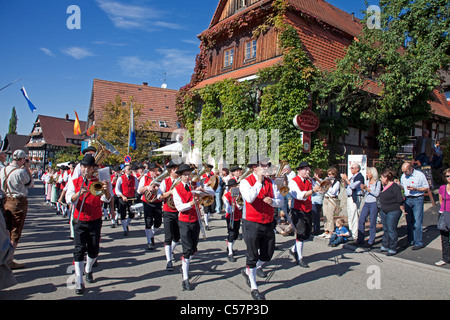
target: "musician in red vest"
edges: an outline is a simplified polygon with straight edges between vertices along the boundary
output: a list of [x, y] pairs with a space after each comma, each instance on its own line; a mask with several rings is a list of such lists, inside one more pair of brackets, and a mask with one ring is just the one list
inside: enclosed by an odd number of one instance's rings
[[181, 178], [181, 182], [174, 188], [173, 195], [173, 199], [176, 207], [179, 212], [179, 221], [178, 221], [183, 252], [182, 261], [182, 275], [183, 273], [182, 289], [188, 291], [193, 290], [193, 288], [189, 281], [189, 269], [190, 259], [197, 251], [197, 247], [200, 231], [200, 223], [195, 206], [195, 203], [200, 201], [198, 196], [192, 193], [193, 190], [198, 190], [206, 192], [213, 196], [215, 194], [213, 189], [209, 186], [205, 186], [202, 188], [198, 186], [192, 187], [191, 184], [191, 172], [194, 170], [188, 164], [181, 164], [176, 172]]
[[271, 165], [269, 158], [261, 156], [253, 156], [248, 166], [254, 172], [248, 177], [240, 182], [240, 192], [245, 204], [245, 210], [243, 224], [242, 224], [244, 239], [247, 246], [246, 268], [242, 269], [242, 273], [246, 279], [247, 283], [251, 288], [251, 294], [254, 300], [262, 300], [265, 298], [259, 293], [256, 281], [256, 274], [260, 277], [267, 277], [267, 275], [262, 269], [262, 265], [266, 262], [270, 261], [273, 255], [275, 246], [275, 236], [273, 224], [274, 216], [274, 208], [278, 208], [282, 206], [284, 200], [277, 187], [268, 176], [268, 169]]
[[[209, 231], [210, 229], [209, 224], [209, 220], [210, 214], [214, 214], [215, 212], [215, 203], [214, 201], [211, 205], [203, 207], [204, 215], [205, 229]], [[213, 171], [212, 173], [213, 166], [209, 164], [206, 164], [210, 171], [207, 173], [203, 174], [201, 178], [203, 182], [203, 185], [207, 186], [210, 180], [210, 177], [214, 175]]]
[[138, 187], [138, 181], [136, 177], [132, 175], [131, 166], [126, 164], [124, 168], [124, 173], [117, 181], [116, 185], [115, 192], [118, 197], [118, 212], [120, 215], [121, 222], [124, 232], [124, 236], [128, 236], [129, 229], [129, 225], [131, 221], [134, 217], [134, 213], [130, 209], [131, 205], [132, 205], [135, 198]]
[[[227, 230], [228, 234], [227, 239], [227, 245], [228, 255], [227, 257], [230, 262], [236, 262], [233, 252], [233, 246], [235, 242], [238, 238], [242, 215], [242, 211], [243, 207], [236, 203], [237, 197], [233, 196], [231, 190], [234, 186], [238, 190], [238, 185], [236, 179], [230, 179], [227, 184], [228, 191], [223, 195], [223, 201], [225, 206], [225, 210], [226, 214], [225, 217], [227, 225]], [[233, 221], [233, 227], [231, 221], [231, 215], [234, 214]]]
[[173, 253], [180, 240], [180, 232], [178, 222], [178, 217], [179, 213], [177, 209], [172, 209], [167, 202], [169, 198], [173, 196], [173, 185], [179, 177], [177, 173], [179, 165], [175, 163], [172, 160], [165, 166], [169, 173], [169, 177], [162, 181], [158, 191], [158, 198], [164, 201], [163, 208], [163, 221], [165, 238], [164, 242], [165, 246], [165, 253], [167, 262], [166, 267], [166, 271], [173, 271], [173, 265], [174, 257]]
[[291, 218], [296, 230], [296, 240], [295, 245], [290, 249], [290, 254], [294, 256], [296, 262], [300, 267], [307, 268], [310, 266], [303, 260], [303, 249], [304, 241], [308, 240], [310, 236], [312, 227], [312, 212], [311, 214], [312, 206], [311, 195], [320, 191], [320, 186], [316, 184], [313, 188], [310, 176], [311, 168], [309, 163], [303, 160], [296, 169], [299, 173], [295, 178], [291, 179], [288, 185], [293, 200], [293, 204], [291, 208]]
[[[74, 259], [76, 279], [76, 294], [84, 294], [83, 270], [86, 274], [86, 281], [90, 283], [94, 282], [92, 268], [99, 254], [101, 229], [102, 223], [102, 202], [109, 202], [111, 198], [110, 187], [110, 181], [101, 181], [104, 183], [102, 196], [94, 196], [88, 191], [91, 184], [99, 180], [94, 175], [96, 166], [95, 159], [91, 154], [86, 154], [81, 162], [81, 166], [80, 177], [74, 179], [69, 182], [66, 195], [66, 201], [72, 203], [74, 207], [73, 221], [72, 221], [74, 232]], [[84, 266], [84, 257], [87, 252], [86, 269]]]
[[[153, 230], [160, 227], [162, 223], [162, 200], [157, 198], [157, 192], [159, 187], [159, 183], [157, 184], [151, 185], [152, 181], [158, 176], [158, 166], [154, 163], [150, 163], [148, 167], [148, 173], [142, 176], [139, 182], [138, 193], [142, 195], [141, 199], [143, 203], [144, 208], [144, 212], [145, 232], [147, 240], [147, 246], [149, 250], [155, 250], [154, 235], [155, 231]], [[154, 192], [154, 202], [147, 202], [145, 195], [146, 191], [153, 195]]]
[[113, 172], [111, 176], [111, 183], [113, 192], [112, 197], [110, 204], [111, 225], [112, 229], [117, 227], [117, 217], [118, 213], [116, 213], [116, 211], [118, 212], [118, 201], [119, 203], [118, 197], [115, 192], [116, 185], [118, 180], [121, 175], [122, 169], [119, 164], [118, 164], [113, 167]]

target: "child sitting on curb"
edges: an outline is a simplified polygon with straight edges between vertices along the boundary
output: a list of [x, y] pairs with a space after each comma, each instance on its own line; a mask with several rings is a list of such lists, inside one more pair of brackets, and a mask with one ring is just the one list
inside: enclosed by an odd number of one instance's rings
[[345, 220], [341, 218], [336, 220], [336, 227], [335, 231], [332, 235], [331, 237], [328, 245], [332, 247], [335, 247], [342, 243], [346, 243], [347, 242], [347, 238], [350, 236], [349, 231], [345, 226], [344, 228]]

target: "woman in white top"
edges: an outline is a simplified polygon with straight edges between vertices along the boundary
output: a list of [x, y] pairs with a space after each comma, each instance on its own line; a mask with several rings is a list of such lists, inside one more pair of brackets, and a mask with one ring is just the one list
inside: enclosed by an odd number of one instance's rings
[[330, 238], [334, 231], [334, 214], [337, 207], [339, 207], [340, 203], [338, 198], [340, 190], [340, 183], [338, 179], [339, 173], [336, 167], [332, 167], [327, 170], [327, 177], [331, 179], [335, 179], [333, 184], [327, 191], [324, 196], [323, 204], [324, 228], [324, 233], [318, 236], [320, 237], [324, 237], [328, 239]]

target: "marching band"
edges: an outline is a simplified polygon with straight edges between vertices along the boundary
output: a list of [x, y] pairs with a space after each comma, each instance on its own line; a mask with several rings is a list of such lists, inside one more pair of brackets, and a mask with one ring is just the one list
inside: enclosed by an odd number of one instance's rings
[[[58, 209], [64, 212], [62, 206], [66, 206], [70, 214], [71, 236], [74, 240], [74, 260], [76, 279], [75, 294], [83, 294], [85, 290], [83, 274], [87, 283], [94, 282], [92, 267], [98, 258], [102, 220], [111, 220], [111, 227], [115, 228], [120, 220], [125, 236], [128, 235], [130, 221], [135, 217], [130, 207], [137, 202], [142, 203], [143, 208], [147, 249], [155, 251], [155, 231], [163, 225], [165, 258], [167, 262], [166, 271], [173, 271], [175, 259], [174, 250], [179, 243], [182, 247], [181, 266], [182, 281], [181, 286], [182, 291], [192, 291], [194, 287], [189, 280], [189, 270], [192, 258], [197, 253], [200, 234], [206, 241], [208, 228], [208, 215], [213, 211], [217, 179], [213, 178], [212, 165], [204, 163], [200, 170], [196, 166], [170, 161], [164, 166], [154, 163], [143, 165], [116, 165], [111, 168], [107, 181], [99, 181], [98, 167], [102, 158], [94, 147], [83, 150], [84, 157], [76, 167], [74, 163], [58, 172], [49, 172], [43, 179], [48, 185], [59, 183], [60, 195]], [[277, 211], [282, 208], [287, 220], [295, 232], [295, 242], [289, 250], [297, 265], [303, 268], [309, 268], [303, 257], [304, 242], [309, 238], [312, 229], [311, 196], [319, 192], [327, 198], [336, 195], [335, 186], [324, 188], [323, 181], [315, 181], [310, 177], [311, 165], [303, 160], [296, 168], [298, 175], [286, 172], [287, 163], [281, 162], [273, 166], [268, 157], [256, 156], [249, 161], [245, 171], [239, 166], [230, 167], [231, 176], [225, 185], [221, 200], [224, 206], [226, 225], [226, 256], [229, 262], [237, 262], [233, 248], [241, 228], [246, 247], [246, 265], [241, 271], [253, 299], [262, 301], [265, 297], [258, 291], [257, 278], [266, 278], [267, 274], [262, 267], [271, 260], [275, 249], [275, 234]], [[289, 198], [289, 206], [282, 206]]]

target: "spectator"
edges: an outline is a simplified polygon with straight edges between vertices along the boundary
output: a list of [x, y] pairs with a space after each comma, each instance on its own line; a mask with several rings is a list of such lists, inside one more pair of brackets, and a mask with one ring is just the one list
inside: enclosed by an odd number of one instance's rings
[[0, 151], [0, 169], [6, 167], [6, 162], [5, 164], [6, 158], [6, 151]]
[[387, 255], [390, 256], [395, 255], [397, 251], [398, 235], [397, 230], [397, 226], [402, 213], [405, 213], [404, 201], [400, 186], [394, 182], [394, 176], [392, 172], [386, 169], [381, 175], [381, 181], [384, 187], [383, 190], [379, 196], [380, 208], [380, 214], [383, 226], [382, 246], [378, 252], [388, 252]]
[[[0, 171], [0, 175], [1, 187], [6, 196], [4, 200], [4, 216], [8, 231], [10, 232], [10, 238], [12, 246], [16, 251], [21, 236], [28, 209], [28, 202], [27, 198], [28, 192], [28, 188], [32, 188], [34, 186], [34, 182], [30, 168], [31, 163], [24, 151], [19, 149], [13, 153], [12, 163]], [[20, 269], [25, 267], [25, 264], [18, 263], [11, 259], [11, 269]]]
[[[441, 186], [439, 190], [439, 201], [441, 205], [440, 210], [440, 214], [450, 216], [450, 167], [444, 171], [443, 175], [445, 180], [447, 184]], [[446, 230], [440, 230], [442, 249], [442, 260], [435, 263], [438, 266], [442, 266], [446, 264], [450, 263], [450, 250], [449, 233], [450, 235], [449, 228], [450, 226], [446, 226]]]
[[358, 224], [360, 212], [360, 208], [361, 200], [363, 194], [360, 187], [365, 182], [363, 176], [360, 171], [361, 169], [360, 165], [356, 163], [351, 165], [350, 170], [352, 175], [349, 179], [346, 174], [341, 174], [344, 184], [346, 184], [347, 196], [348, 196], [347, 205], [348, 222], [350, 231], [354, 241], [357, 242], [358, 230]]
[[336, 167], [332, 167], [327, 170], [327, 175], [329, 179], [334, 179], [334, 182], [324, 195], [323, 207], [324, 225], [324, 233], [318, 236], [328, 239], [330, 238], [333, 232], [334, 226], [334, 218], [335, 212], [340, 209], [340, 202], [338, 198], [340, 190], [340, 182], [338, 178], [339, 173]]
[[427, 179], [423, 173], [414, 169], [410, 163], [404, 163], [402, 167], [403, 176], [402, 174], [400, 181], [404, 189], [404, 194], [406, 199], [405, 203], [407, 227], [407, 237], [408, 245], [413, 245], [412, 249], [415, 250], [421, 249], [423, 245], [423, 233], [422, 229], [423, 227], [424, 205], [424, 193], [428, 191], [429, 187]]
[[214, 172], [215, 175], [217, 175], [219, 181], [218, 182], [218, 186], [216, 190], [215, 191], [215, 213], [220, 214], [221, 214], [222, 208], [222, 197], [225, 185], [224, 187], [224, 185], [222, 177], [219, 174], [219, 170], [215, 169]]
[[429, 133], [430, 134], [428, 130], [424, 129], [422, 132], [422, 136], [419, 137], [418, 136], [414, 145], [413, 154], [414, 152], [414, 159], [419, 162], [419, 166], [425, 166], [429, 165], [433, 155], [434, 149], [433, 140], [429, 137]]
[[437, 140], [435, 144], [433, 155], [432, 159], [431, 164], [433, 168], [438, 169], [441, 167], [443, 158], [443, 152], [441, 146], [440, 147], [441, 141], [439, 140]]
[[336, 220], [336, 228], [334, 232], [331, 236], [328, 245], [332, 247], [335, 247], [342, 243], [346, 243], [348, 239], [346, 239], [350, 236], [349, 231], [345, 226], [344, 228], [345, 220], [341, 218]]
[[[323, 200], [324, 196], [323, 192], [319, 192], [314, 194], [311, 196], [312, 203], [312, 207], [311, 211], [312, 215], [312, 233], [317, 236], [320, 232], [320, 218], [323, 205]], [[318, 168], [313, 171], [315, 172], [314, 173], [313, 186], [317, 184], [320, 186], [320, 184], [322, 181], [324, 177], [324, 172], [322, 169]]]
[[369, 234], [368, 247], [371, 248], [375, 240], [376, 232], [376, 224], [378, 213], [377, 199], [381, 191], [381, 181], [378, 180], [378, 173], [376, 168], [372, 167], [367, 169], [367, 177], [368, 185], [361, 185], [361, 189], [365, 192], [365, 200], [364, 204], [362, 208], [358, 226], [358, 239], [357, 244], [364, 244], [365, 234], [365, 223], [368, 216], [370, 220]]
[[0, 290], [10, 287], [16, 284], [17, 282], [12, 271], [10, 267], [14, 253], [14, 249], [11, 244], [10, 239], [9, 232], [7, 231], [5, 221], [3, 216], [3, 212], [0, 208], [0, 271]]

